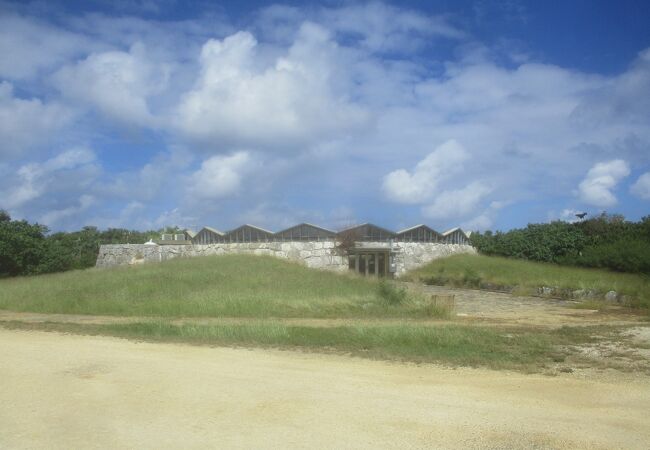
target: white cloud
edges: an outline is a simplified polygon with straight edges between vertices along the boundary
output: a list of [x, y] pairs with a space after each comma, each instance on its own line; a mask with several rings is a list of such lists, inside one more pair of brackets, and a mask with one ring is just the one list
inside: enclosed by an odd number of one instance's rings
[[[92, 165], [95, 159], [94, 152], [84, 148], [76, 148], [64, 152], [52, 158], [41, 163], [31, 163], [23, 165], [17, 169], [15, 175], [9, 178], [7, 187], [0, 192], [3, 198], [2, 205], [9, 209], [21, 207], [47, 193], [55, 185], [64, 185], [65, 181], [59, 177], [67, 171], [81, 167]], [[76, 187], [83, 187], [82, 183]]]
[[25, 152], [46, 142], [52, 141], [51, 135], [60, 130], [71, 122], [73, 115], [69, 109], [57, 103], [44, 103], [37, 98], [27, 99], [18, 98], [13, 94], [14, 89], [12, 84], [8, 82], [0, 82], [0, 158], [21, 156]]
[[630, 171], [628, 163], [623, 160], [612, 160], [612, 161], [597, 163], [590, 169], [585, 178], [579, 185], [578, 191], [581, 200], [588, 204], [601, 207], [608, 207], [616, 204], [617, 200], [612, 191], [616, 186], [618, 182], [629, 175]]
[[403, 203], [420, 203], [436, 195], [436, 190], [441, 182], [447, 180], [456, 174], [462, 171], [464, 163], [469, 159], [469, 153], [456, 140], [449, 140], [442, 144], [416, 165], [412, 173], [404, 169], [395, 170], [384, 177], [382, 188], [387, 198], [393, 201]]
[[62, 68], [53, 77], [54, 83], [65, 96], [83, 105], [89, 105], [97, 109], [100, 113], [113, 120], [129, 125], [137, 125], [152, 126], [156, 125], [156, 120], [149, 108], [148, 101], [151, 96], [161, 93], [166, 87], [169, 74], [168, 68], [163, 64], [156, 65], [148, 60], [146, 50], [142, 44], [134, 44], [129, 52], [113, 51], [92, 54], [80, 62]]
[[240, 151], [228, 156], [215, 156], [203, 161], [199, 170], [193, 173], [190, 178], [191, 184], [188, 190], [189, 194], [194, 197], [213, 200], [235, 193], [240, 187], [242, 182], [242, 176], [250, 170], [252, 165], [251, 158], [248, 152]]
[[74, 168], [80, 166], [92, 163], [96, 158], [94, 152], [87, 148], [83, 147], [78, 147], [63, 152], [44, 162], [41, 167], [44, 172], [51, 172]]
[[[200, 227], [195, 217], [191, 217], [181, 213], [180, 208], [174, 208], [160, 212], [156, 212], [156, 204], [145, 204], [139, 201], [130, 201], [120, 209], [118, 213], [112, 213], [107, 216], [105, 210], [102, 215], [94, 216], [89, 223], [101, 224], [101, 228], [132, 228], [142, 230], [149, 230], [162, 228], [168, 226], [178, 226], [182, 228], [198, 229]], [[164, 202], [161, 196], [159, 203]]]
[[502, 200], [496, 200], [498, 201], [493, 201], [478, 215], [461, 223], [460, 227], [466, 231], [484, 231], [490, 229], [493, 224], [498, 211], [508, 206], [511, 202]]
[[646, 200], [650, 200], [650, 172], [645, 172], [647, 173], [642, 174], [632, 186], [630, 190], [633, 194], [642, 199]]
[[[566, 222], [573, 223], [581, 220], [575, 214], [580, 214], [584, 212], [582, 211], [569, 208], [565, 208], [567, 209], [563, 209], [559, 216], [559, 220]], [[552, 220], [557, 220], [557, 218], [552, 214], [548, 217]]]
[[262, 224], [266, 228], [270, 230], [278, 231], [303, 222], [317, 223], [322, 226], [324, 218], [318, 211], [306, 210], [295, 208], [283, 203], [262, 202], [245, 211], [238, 215], [236, 219], [239, 223]]
[[399, 53], [412, 52], [441, 39], [457, 40], [466, 37], [466, 32], [450, 24], [448, 17], [423, 14], [419, 12], [375, 1], [356, 4], [349, 3], [339, 7], [325, 7], [309, 9], [276, 4], [263, 8], [257, 15], [256, 24], [264, 36], [278, 42], [286, 42], [291, 40], [300, 24], [306, 21], [317, 22], [332, 32], [339, 41], [347, 41], [349, 45], [371, 52], [394, 52]]
[[369, 2], [362, 4], [351, 4], [340, 8], [325, 10], [324, 15], [324, 23], [338, 32], [345, 33], [350, 37], [360, 37], [360, 45], [374, 52], [398, 51], [402, 52], [413, 50], [431, 41], [432, 37], [439, 37], [453, 39], [459, 39], [465, 36], [464, 32], [452, 26], [443, 17], [424, 15], [420, 13], [379, 2]]
[[40, 217], [39, 222], [50, 227], [60, 222], [64, 219], [77, 216], [82, 213], [95, 204], [95, 197], [84, 194], [79, 197], [77, 205], [73, 205], [60, 209], [48, 211]]
[[104, 195], [120, 199], [121, 201], [132, 200], [148, 203], [159, 201], [163, 198], [168, 199], [174, 198], [177, 191], [178, 179], [185, 174], [193, 159], [192, 155], [183, 148], [175, 148], [155, 155], [149, 161], [135, 170], [129, 170], [113, 175], [110, 181], [99, 187]]
[[[39, 73], [55, 67], [78, 55], [82, 54], [95, 46], [87, 37], [66, 31], [30, 18], [23, 17], [3, 11], [0, 16], [0, 77], [16, 80], [33, 77]], [[0, 7], [4, 9], [4, 4]]]
[[493, 224], [493, 217], [487, 213], [483, 213], [471, 219], [461, 223], [460, 227], [464, 230], [471, 232], [472, 231], [482, 231], [490, 229]]
[[249, 32], [239, 32], [222, 40], [210, 39], [203, 47], [201, 54], [201, 74], [195, 88], [185, 95], [178, 109], [178, 119], [184, 132], [192, 138], [209, 144], [252, 145], [286, 150], [298, 144], [312, 143], [324, 137], [335, 137], [367, 125], [369, 115], [364, 109], [350, 101], [345, 92], [337, 92], [333, 82], [333, 72], [338, 66], [332, 59], [337, 46], [322, 27], [307, 23], [302, 26], [296, 39], [284, 56], [279, 56], [267, 64], [259, 51], [256, 39]]
[[[183, 217], [194, 214], [190, 195], [208, 195], [214, 209], [196, 209], [198, 225], [211, 222], [216, 209], [234, 219], [246, 211], [280, 208], [278, 199], [291, 192], [286, 210], [302, 211], [317, 203], [329, 211], [342, 201], [361, 222], [371, 208], [392, 208], [399, 220], [430, 218], [434, 227], [452, 226], [451, 219], [481, 228], [498, 222], [498, 210], [487, 205], [496, 198], [535, 204], [541, 199], [557, 199], [560, 205], [570, 205], [572, 188], [586, 201], [612, 204], [621, 176], [609, 173], [583, 177], [598, 162], [620, 159], [637, 168], [649, 165], [650, 49], [642, 50], [627, 70], [617, 75], [597, 75], [536, 61], [534, 48], [527, 59], [504, 59], [503, 49], [477, 42], [471, 34], [450, 26], [450, 21], [392, 5], [372, 2], [334, 7], [268, 7], [242, 32], [217, 12], [205, 18], [177, 22], [125, 15], [114, 17], [98, 13], [71, 16], [60, 11], [50, 25], [42, 20], [7, 14], [0, 18], [0, 51], [8, 57], [0, 62], [0, 75], [13, 83], [0, 83], [0, 190], [8, 201], [37, 218], [48, 212], [78, 207], [81, 195], [92, 195], [97, 203], [85, 211], [60, 218], [68, 224], [106, 204], [96, 217], [115, 218], [122, 225], [155, 226], [156, 216]], [[68, 148], [80, 142], [92, 144], [111, 172], [102, 174], [97, 161], [66, 168], [65, 158], [48, 160], [29, 149]], [[109, 152], [125, 142], [139, 154], [118, 162]], [[431, 148], [456, 136], [471, 153]], [[116, 131], [97, 121], [98, 116], [133, 127]], [[119, 213], [130, 200], [146, 206], [121, 218]], [[229, 205], [229, 196], [252, 185], [252, 194]], [[643, 198], [647, 179], [642, 175], [630, 192]], [[185, 157], [166, 155], [174, 144], [187, 149]], [[232, 149], [248, 149], [245, 165]], [[196, 160], [204, 162], [199, 169], [190, 169]], [[245, 182], [255, 172], [255, 184]], [[403, 205], [386, 205], [384, 198]]]
[[479, 206], [480, 201], [493, 191], [490, 187], [479, 181], [475, 181], [463, 188], [455, 190], [449, 190], [442, 192], [434, 198], [433, 203], [422, 208], [422, 214], [426, 217], [437, 220], [446, 219], [454, 219], [466, 217], [471, 214], [475, 213]]

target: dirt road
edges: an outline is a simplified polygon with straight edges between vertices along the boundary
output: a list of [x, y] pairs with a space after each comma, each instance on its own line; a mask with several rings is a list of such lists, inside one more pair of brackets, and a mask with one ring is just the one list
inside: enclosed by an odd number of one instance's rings
[[273, 351], [197, 347], [168, 344], [137, 343], [119, 339], [0, 329], [0, 448], [204, 448], [208, 447], [381, 448], [647, 448], [650, 441], [650, 382], [647, 377], [604, 380], [580, 379], [572, 375], [553, 377], [469, 369], [447, 369], [435, 366], [416, 366], [332, 356]]
[[454, 295], [455, 301], [455, 310], [458, 315], [458, 319], [462, 319], [474, 321], [478, 320], [484, 323], [516, 325], [556, 328], [564, 326], [586, 326], [606, 324], [611, 325], [630, 325], [644, 320], [643, 314], [635, 314], [631, 311], [621, 307], [610, 305], [606, 313], [601, 313], [595, 310], [577, 309], [571, 307], [579, 302], [569, 300], [515, 295], [511, 294], [481, 290], [462, 289], [436, 286], [425, 286], [421, 289], [430, 294]]

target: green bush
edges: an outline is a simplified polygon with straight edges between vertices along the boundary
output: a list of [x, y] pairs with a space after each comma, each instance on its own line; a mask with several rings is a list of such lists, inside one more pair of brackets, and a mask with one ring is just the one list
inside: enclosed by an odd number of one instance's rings
[[7, 276], [13, 276], [25, 274], [36, 274], [42, 271], [40, 265], [46, 253], [46, 244], [45, 235], [47, 228], [37, 224], [32, 225], [23, 220], [12, 220], [8, 214], [0, 210], [0, 277]]
[[474, 287], [478, 288], [480, 285], [482, 280], [478, 272], [472, 268], [467, 267], [469, 268], [465, 268], [462, 280], [464, 286], [470, 287]]
[[378, 296], [388, 304], [392, 306], [402, 305], [406, 300], [408, 296], [407, 290], [403, 287], [398, 287], [392, 283], [385, 280], [382, 280], [378, 285]]
[[148, 231], [144, 232], [121, 229], [108, 229], [102, 232], [93, 226], [87, 226], [78, 231], [72, 232], [59, 232], [50, 234], [47, 227], [37, 224], [31, 224], [24, 220], [12, 220], [10, 216], [6, 211], [0, 210], [0, 277], [41, 274], [93, 267], [95, 265], [100, 245], [104, 244], [127, 243], [143, 243], [152, 238], [157, 238], [162, 232], [175, 233], [181, 232], [177, 227], [167, 228], [156, 231]]
[[610, 243], [606, 243], [586, 248], [577, 260], [578, 264], [583, 266], [601, 268], [607, 268], [618, 271], [650, 274], [650, 242], [645, 241], [638, 239], [628, 241], [617, 241]]
[[530, 224], [525, 228], [512, 230], [505, 233], [497, 232], [473, 233], [471, 237], [472, 244], [483, 254], [570, 265], [604, 268], [619, 271], [638, 273], [650, 273], [650, 215], [637, 222], [629, 222], [619, 215], [610, 215], [603, 213], [599, 217], [576, 223], [570, 223], [557, 221], [545, 224]]

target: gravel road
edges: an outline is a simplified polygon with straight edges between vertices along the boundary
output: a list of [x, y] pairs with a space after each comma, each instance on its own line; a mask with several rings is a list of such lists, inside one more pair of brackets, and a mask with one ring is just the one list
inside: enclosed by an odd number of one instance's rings
[[432, 365], [419, 366], [297, 352], [196, 347], [172, 344], [139, 343], [108, 337], [93, 337], [0, 329], [0, 448], [300, 448], [647, 448], [650, 441], [650, 378], [620, 374], [610, 379], [580, 378], [570, 374], [554, 377], [475, 369], [449, 369]]

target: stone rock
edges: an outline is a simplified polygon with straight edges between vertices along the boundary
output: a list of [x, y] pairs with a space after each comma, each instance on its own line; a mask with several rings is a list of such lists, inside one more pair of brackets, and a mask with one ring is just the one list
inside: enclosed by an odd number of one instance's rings
[[543, 286], [538, 288], [538, 293], [541, 295], [545, 296], [549, 296], [553, 295], [554, 291], [554, 289], [553, 287]]
[[572, 298], [577, 299], [581, 299], [586, 297], [587, 293], [587, 291], [583, 289], [580, 289], [572, 291], [571, 296]]
[[618, 296], [617, 292], [612, 290], [612, 291], [607, 292], [604, 297], [605, 299], [605, 301], [612, 303], [617, 303], [618, 301]]

